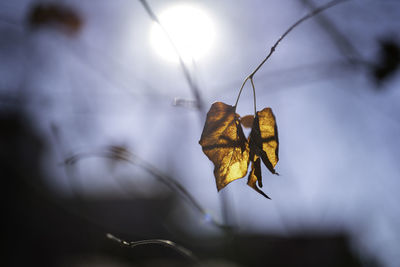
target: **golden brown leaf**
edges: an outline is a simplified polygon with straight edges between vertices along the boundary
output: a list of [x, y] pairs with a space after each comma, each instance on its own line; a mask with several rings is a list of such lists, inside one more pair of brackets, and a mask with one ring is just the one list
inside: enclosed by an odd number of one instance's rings
[[251, 171], [248, 177], [248, 181], [247, 184], [259, 193], [263, 195], [265, 197], [269, 199], [271, 199], [265, 193], [258, 188], [256, 184], [258, 180], [258, 185], [261, 189], [262, 185], [261, 168], [260, 158], [258, 156], [254, 156], [254, 160], [252, 160], [251, 169]]
[[274, 168], [278, 161], [278, 151], [279, 145], [277, 127], [274, 114], [270, 108], [266, 108], [261, 111], [257, 112], [256, 116], [254, 120], [253, 127], [249, 138], [250, 154], [254, 154], [260, 157], [266, 166], [272, 173], [276, 173]]
[[270, 108], [266, 108], [261, 111], [257, 112], [253, 124], [249, 139], [249, 147], [250, 149], [249, 156], [252, 163], [252, 169], [248, 178], [248, 185], [250, 186], [258, 192], [268, 198], [258, 187], [257, 189], [256, 181], [258, 181], [258, 186], [262, 188], [262, 183], [260, 158], [268, 169], [273, 173], [277, 174], [274, 168], [278, 161], [278, 149], [279, 145], [277, 127], [274, 114]]
[[218, 191], [234, 180], [244, 177], [247, 172], [249, 160], [249, 149], [248, 144], [243, 132], [239, 119], [239, 115], [235, 113], [235, 109], [234, 107], [221, 102], [216, 102], [211, 107], [208, 113], [200, 141], [199, 142], [202, 147], [203, 151], [214, 164], [214, 174]]
[[254, 116], [252, 115], [247, 115], [242, 117], [241, 116], [240, 121], [243, 127], [248, 128], [252, 128], [253, 123], [254, 119]]

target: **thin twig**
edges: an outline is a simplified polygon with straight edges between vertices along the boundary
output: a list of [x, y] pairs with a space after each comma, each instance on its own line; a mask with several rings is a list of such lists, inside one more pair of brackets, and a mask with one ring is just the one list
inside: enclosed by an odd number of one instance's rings
[[310, 13], [300, 19], [291, 26], [286, 31], [276, 42], [271, 48], [269, 53], [265, 58], [256, 68], [249, 76], [249, 78], [253, 78], [255, 74], [269, 58], [275, 50], [276, 48], [283, 39], [296, 27], [304, 21], [312, 17], [325, 10], [338, 4], [350, 0], [334, 0], [320, 7], [315, 9]]
[[110, 239], [115, 241], [125, 246], [127, 246], [133, 248], [137, 246], [144, 245], [155, 245], [153, 244], [165, 246], [173, 249], [180, 253], [182, 255], [194, 261], [198, 261], [198, 258], [194, 255], [192, 251], [189, 250], [184, 247], [179, 245], [174, 242], [169, 240], [157, 239], [142, 240], [138, 241], [128, 242], [119, 238], [118, 238], [113, 235], [107, 232], [106, 236]]
[[149, 173], [159, 181], [161, 182], [171, 189], [172, 191], [177, 192], [195, 208], [199, 212], [208, 220], [214, 225], [222, 229], [228, 228], [226, 226], [222, 225], [213, 218], [195, 199], [189, 192], [186, 188], [177, 181], [171, 177], [163, 173], [156, 168], [152, 165], [135, 155], [131, 152], [126, 152], [126, 154], [116, 154], [115, 150], [111, 149], [112, 150], [106, 152], [102, 151], [81, 153], [73, 155], [65, 159], [65, 165], [73, 165], [78, 161], [85, 158], [97, 157], [101, 157], [121, 160], [130, 164], [136, 166], [140, 167]]
[[322, 6], [313, 10], [312, 12], [306, 15], [297, 21], [285, 31], [270, 49], [270, 51], [268, 54], [262, 61], [254, 70], [254, 71], [247, 76], [244, 81], [239, 91], [239, 93], [236, 101], [234, 106], [236, 110], [236, 108], [237, 104], [244, 86], [247, 81], [249, 80], [253, 81], [253, 78], [256, 73], [271, 56], [275, 51], [280, 42], [295, 28], [300, 24], [306, 20], [329, 8], [334, 6], [338, 4], [350, 0], [334, 0]]
[[[321, 15], [316, 18], [317, 22], [319, 22], [321, 26], [325, 28], [331, 38], [344, 55], [351, 65], [356, 65], [365, 62], [360, 53], [357, 49], [345, 35], [341, 33], [330, 19], [323, 15]], [[316, 8], [315, 4], [310, 0], [301, 0], [305, 5], [312, 10]]]
[[153, 11], [149, 5], [146, 0], [139, 0], [143, 6], [150, 18], [156, 23], [157, 23], [165, 35], [172, 46], [177, 56], [184, 76], [195, 99], [196, 100], [199, 111], [201, 111], [201, 116], [203, 116], [204, 112], [204, 105], [203, 101], [201, 97], [200, 91], [197, 85], [193, 80], [190, 74], [190, 72], [188, 68], [184, 62], [182, 57], [173, 40], [167, 31], [163, 26], [157, 16]]
[[[158, 18], [149, 5], [146, 0], [139, 0], [143, 6], [150, 18], [156, 23], [157, 23], [168, 39], [172, 46], [175, 52], [178, 57], [183, 74], [195, 99], [197, 103], [197, 109], [198, 107], [201, 122], [204, 122], [205, 116], [204, 103], [200, 93], [200, 89], [191, 76], [188, 68], [184, 62], [174, 42], [171, 37], [163, 26]], [[222, 213], [227, 213], [228, 207], [227, 208], [228, 202], [225, 194], [220, 194], [220, 199], [221, 203]], [[227, 225], [230, 223], [224, 219], [224, 224]]]

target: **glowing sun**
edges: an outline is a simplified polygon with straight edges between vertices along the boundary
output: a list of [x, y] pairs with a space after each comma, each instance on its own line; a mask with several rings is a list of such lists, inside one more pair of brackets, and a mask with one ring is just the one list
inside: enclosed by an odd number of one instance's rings
[[206, 55], [213, 43], [215, 34], [213, 24], [209, 16], [202, 10], [194, 6], [182, 5], [172, 7], [162, 12], [159, 17], [160, 22], [172, 40], [176, 48], [175, 50], [167, 36], [158, 24], [153, 23], [150, 34], [150, 42], [155, 51], [164, 59], [171, 62], [178, 62], [177, 50], [184, 61], [189, 62], [193, 60], [198, 60]]

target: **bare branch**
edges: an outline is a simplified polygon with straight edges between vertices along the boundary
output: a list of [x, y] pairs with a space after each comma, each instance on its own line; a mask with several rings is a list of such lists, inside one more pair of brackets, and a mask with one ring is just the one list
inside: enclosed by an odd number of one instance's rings
[[285, 32], [276, 42], [271, 48], [269, 53], [265, 58], [256, 68], [249, 76], [252, 79], [255, 74], [270, 57], [275, 50], [276, 48], [283, 39], [295, 28], [300, 24], [306, 20], [329, 8], [334, 6], [338, 4], [350, 0], [334, 0], [320, 7], [315, 9], [310, 13], [300, 19], [287, 29]]
[[106, 236], [110, 239], [115, 241], [125, 246], [127, 246], [133, 248], [137, 246], [144, 245], [155, 245], [153, 244], [165, 246], [173, 249], [180, 253], [182, 255], [194, 261], [198, 261], [197, 257], [189, 250], [184, 247], [179, 245], [174, 242], [169, 240], [157, 239], [142, 240], [138, 241], [128, 242], [119, 238], [118, 238], [113, 235], [107, 232]]
[[222, 225], [213, 218], [196, 200], [190, 193], [186, 188], [173, 178], [161, 172], [157, 168], [150, 164], [131, 152], [125, 149], [122, 150], [118, 147], [112, 146], [105, 151], [98, 151], [81, 153], [72, 155], [64, 160], [64, 165], [69, 166], [73, 165], [79, 161], [86, 158], [99, 157], [108, 158], [114, 160], [119, 160], [139, 167], [143, 169], [150, 174], [159, 181], [164, 184], [173, 191], [178, 193], [195, 209], [202, 214], [203, 218], [211, 223], [217, 227], [221, 229], [226, 229], [230, 227]]
[[[328, 33], [332, 39], [339, 49], [347, 59], [350, 64], [355, 65], [358, 63], [365, 62], [362, 58], [361, 54], [357, 49], [345, 35], [341, 33], [331, 20], [326, 16], [320, 15], [316, 19], [320, 24]], [[309, 0], [302, 0], [303, 3], [312, 10], [316, 8], [314, 3]]]
[[154, 22], [158, 24], [165, 35], [168, 39], [172, 46], [175, 52], [178, 57], [181, 69], [186, 80], [197, 103], [197, 107], [201, 113], [202, 117], [204, 113], [204, 104], [201, 96], [200, 91], [197, 85], [193, 80], [190, 74], [190, 72], [188, 68], [184, 62], [182, 57], [174, 42], [171, 37], [163, 26], [158, 18], [149, 5], [146, 0], [139, 0], [143, 6], [149, 16]]
[[256, 73], [271, 56], [275, 51], [280, 42], [295, 28], [300, 24], [306, 20], [313, 17], [323, 11], [338, 4], [342, 3], [350, 0], [334, 0], [322, 6], [315, 9], [310, 13], [306, 15], [297, 21], [292, 25], [284, 32], [270, 49], [270, 51], [268, 54], [262, 61], [254, 70], [253, 72], [246, 77], [239, 91], [239, 92], [235, 105], [235, 109], [236, 107], [239, 99], [244, 86], [247, 81], [249, 80], [253, 83], [253, 78]]

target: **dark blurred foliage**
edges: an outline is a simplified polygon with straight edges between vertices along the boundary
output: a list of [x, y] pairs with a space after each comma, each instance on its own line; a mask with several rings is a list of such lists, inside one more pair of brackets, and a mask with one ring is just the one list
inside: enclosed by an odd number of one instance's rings
[[[43, 174], [40, 168], [42, 156], [46, 148], [45, 143], [25, 115], [19, 111], [9, 111], [0, 113], [0, 153], [2, 180], [1, 195], [4, 226], [2, 239], [5, 246], [5, 256], [2, 260], [2, 266], [189, 266], [361, 266], [360, 260], [351, 252], [346, 234], [318, 234], [311, 231], [288, 237], [231, 233], [217, 237], [205, 237], [200, 239], [172, 231], [165, 227], [166, 215], [175, 202], [173, 197], [162, 198], [117, 200], [104, 198], [93, 199], [71, 198], [61, 198], [48, 189], [43, 181]], [[190, 249], [200, 258], [199, 262], [192, 262], [173, 250], [161, 246], [151, 245], [134, 248], [123, 247], [105, 237], [108, 231], [132, 240], [156, 238], [178, 240], [184, 246]]]
[[384, 39], [379, 42], [380, 48], [379, 55], [372, 69], [372, 73], [375, 81], [378, 86], [382, 84], [386, 80], [393, 76], [399, 68], [400, 62], [400, 46], [395, 40], [389, 39]]
[[65, 30], [71, 34], [77, 33], [82, 27], [83, 21], [82, 17], [78, 14], [76, 10], [67, 6], [61, 4], [49, 3], [46, 4], [40, 3], [33, 6], [32, 7], [28, 16], [28, 24], [34, 29], [45, 26], [59, 27]]

